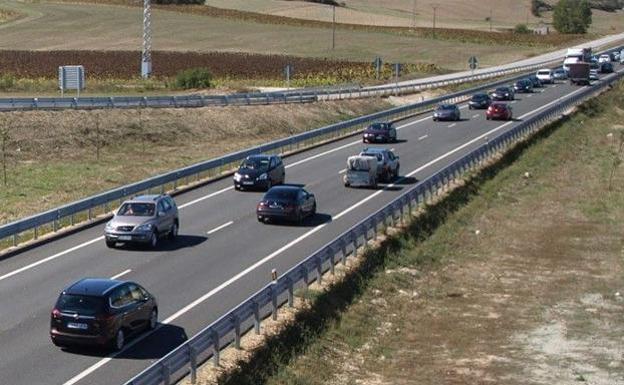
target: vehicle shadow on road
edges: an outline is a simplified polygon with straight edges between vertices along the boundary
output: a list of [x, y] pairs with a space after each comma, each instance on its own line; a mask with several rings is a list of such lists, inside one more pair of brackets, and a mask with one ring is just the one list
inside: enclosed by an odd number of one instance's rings
[[[139, 338], [144, 338], [135, 345], [124, 349], [120, 353], [116, 354], [114, 358], [127, 359], [160, 359], [188, 339], [188, 337], [184, 329], [178, 326], [161, 324], [160, 327], [150, 334], [139, 334], [128, 339], [126, 344], [131, 344]], [[93, 357], [108, 357], [114, 352], [109, 349], [98, 347], [67, 347], [62, 349], [65, 353]]]
[[412, 185], [417, 183], [418, 181], [419, 180], [413, 177], [403, 177], [393, 183], [396, 185]]
[[190, 248], [198, 245], [208, 240], [208, 236], [190, 235], [179, 234], [173, 242], [169, 241], [168, 243], [164, 241], [157, 246], [157, 251], [174, 251], [186, 248]]

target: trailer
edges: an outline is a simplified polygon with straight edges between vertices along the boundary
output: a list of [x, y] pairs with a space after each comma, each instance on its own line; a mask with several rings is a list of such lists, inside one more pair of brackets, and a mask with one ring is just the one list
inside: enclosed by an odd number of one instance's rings
[[569, 66], [568, 76], [570, 80], [570, 84], [575, 85], [590, 85], [590, 64], [585, 62], [578, 62], [576, 63], [570, 63]]

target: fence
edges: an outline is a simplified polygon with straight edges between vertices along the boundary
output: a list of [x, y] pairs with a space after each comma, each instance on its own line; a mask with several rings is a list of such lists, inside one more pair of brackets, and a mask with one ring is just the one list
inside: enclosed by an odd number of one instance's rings
[[403, 221], [414, 214], [416, 208], [429, 202], [446, 189], [450, 188], [451, 183], [467, 173], [479, 168], [490, 159], [548, 124], [558, 119], [562, 113], [608, 87], [614, 82], [622, 78], [624, 73], [619, 73], [611, 79], [588, 88], [566, 100], [522, 122], [517, 126], [482, 145], [419, 183], [384, 207], [360, 222], [311, 255], [274, 281], [267, 285], [164, 357], [127, 382], [126, 385], [156, 385], [173, 383], [190, 373], [192, 383], [195, 383], [198, 364], [211, 358], [218, 365], [220, 351], [230, 345], [240, 349], [241, 335], [253, 329], [260, 334], [260, 323], [269, 316], [276, 319], [279, 308], [283, 305], [293, 306], [294, 294], [295, 290], [306, 287], [315, 281], [321, 282], [326, 271], [334, 272], [334, 268], [337, 263], [345, 263], [348, 256], [353, 255], [371, 239], [376, 237], [380, 229]]

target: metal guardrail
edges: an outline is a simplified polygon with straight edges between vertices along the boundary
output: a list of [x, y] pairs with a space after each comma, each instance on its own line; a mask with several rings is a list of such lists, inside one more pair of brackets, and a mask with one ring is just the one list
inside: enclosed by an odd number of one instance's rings
[[506, 84], [524, 76], [520, 75], [516, 77], [495, 82], [439, 97], [422, 102], [398, 107], [316, 129], [249, 149], [244, 150], [169, 172], [138, 182], [124, 186], [19, 220], [0, 226], [0, 243], [7, 238], [12, 238], [8, 243], [16, 247], [24, 233], [31, 232], [26, 238], [38, 239], [41, 234], [58, 231], [65, 227], [84, 221], [90, 221], [99, 216], [109, 213], [113, 204], [119, 205], [123, 199], [144, 192], [156, 191], [161, 192], [169, 191], [174, 192], [182, 185], [187, 186], [205, 179], [219, 176], [234, 169], [245, 158], [250, 155], [264, 153], [277, 153], [285, 155], [316, 144], [358, 133], [371, 123], [382, 120], [396, 120], [427, 111], [439, 103], [454, 103], [466, 100], [473, 93], [490, 89], [502, 84]]
[[88, 109], [123, 108], [187, 108], [212, 106], [286, 104], [291, 103], [308, 103], [316, 101], [354, 98], [377, 97], [413, 93], [427, 89], [479, 80], [488, 79], [505, 75], [537, 69], [554, 62], [552, 59], [535, 64], [489, 71], [473, 75], [456, 77], [451, 74], [448, 79], [414, 84], [388, 85], [383, 86], [361, 87], [352, 85], [333, 87], [295, 90], [275, 92], [220, 95], [189, 95], [167, 96], [123, 97], [85, 97], [73, 98], [69, 97], [61, 98], [42, 97], [36, 98], [0, 98], [0, 111], [29, 110]]
[[562, 113], [608, 87], [614, 82], [624, 77], [624, 73], [618, 73], [614, 78], [590, 87], [565, 101], [550, 108], [528, 119], [512, 129], [490, 140], [421, 182], [378, 211], [363, 220], [321, 248], [274, 281], [267, 285], [174, 350], [126, 383], [126, 385], [157, 385], [174, 383], [190, 373], [192, 383], [195, 383], [198, 364], [212, 358], [218, 366], [220, 351], [230, 345], [240, 349], [241, 335], [252, 329], [260, 334], [260, 323], [269, 316], [276, 319], [279, 308], [287, 303], [291, 308], [294, 304], [294, 291], [301, 288], [306, 289], [313, 281], [321, 282], [324, 273], [330, 271], [333, 275], [335, 264], [344, 263], [349, 255], [355, 255], [358, 249], [363, 247], [372, 239], [376, 238], [379, 230], [388, 226], [394, 226], [397, 221], [403, 222], [407, 216], [412, 216], [416, 208], [430, 202], [437, 196], [450, 187], [452, 182], [469, 172], [479, 168], [486, 162], [518, 142], [534, 133], [549, 123], [559, 119]]

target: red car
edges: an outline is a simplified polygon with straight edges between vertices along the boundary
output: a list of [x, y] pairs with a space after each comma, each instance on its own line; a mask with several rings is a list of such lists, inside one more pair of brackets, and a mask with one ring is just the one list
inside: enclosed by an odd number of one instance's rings
[[486, 120], [494, 119], [507, 120], [512, 120], [512, 107], [505, 103], [492, 103], [489, 107], [486, 112]]

